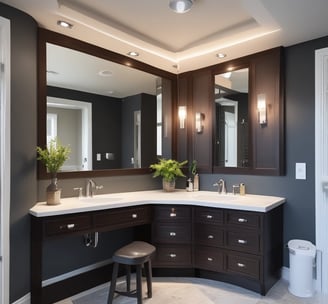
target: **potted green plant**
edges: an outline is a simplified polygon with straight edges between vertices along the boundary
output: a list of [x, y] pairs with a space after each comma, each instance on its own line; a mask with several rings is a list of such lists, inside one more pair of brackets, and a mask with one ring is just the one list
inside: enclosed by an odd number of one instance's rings
[[178, 162], [178, 161], [172, 159], [168, 159], [160, 158], [158, 162], [149, 166], [151, 169], [155, 170], [153, 177], [157, 177], [160, 176], [162, 177], [163, 185], [163, 190], [169, 192], [174, 191], [175, 187], [175, 182], [177, 177], [185, 177], [185, 176], [182, 171], [182, 167], [187, 164], [188, 161], [186, 160], [182, 162]]
[[47, 188], [47, 204], [51, 205], [55, 205], [60, 203], [61, 190], [58, 186], [57, 179], [57, 174], [60, 170], [65, 161], [68, 159], [70, 152], [70, 148], [64, 146], [60, 144], [57, 138], [50, 141], [48, 146], [44, 150], [40, 147], [36, 148], [38, 155], [37, 159], [41, 161], [45, 166], [47, 170], [51, 175], [51, 182]]

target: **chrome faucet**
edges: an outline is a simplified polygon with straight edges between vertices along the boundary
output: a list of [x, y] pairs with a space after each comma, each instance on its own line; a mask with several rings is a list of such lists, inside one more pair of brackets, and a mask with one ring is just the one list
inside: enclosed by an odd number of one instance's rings
[[96, 184], [94, 180], [93, 179], [89, 179], [87, 182], [86, 189], [86, 197], [93, 197], [93, 196], [95, 192], [95, 190], [102, 189], [103, 187], [102, 185], [98, 186]]
[[215, 183], [212, 185], [218, 187], [218, 194], [227, 194], [226, 184], [224, 179], [220, 178], [222, 179], [217, 180], [219, 181]]

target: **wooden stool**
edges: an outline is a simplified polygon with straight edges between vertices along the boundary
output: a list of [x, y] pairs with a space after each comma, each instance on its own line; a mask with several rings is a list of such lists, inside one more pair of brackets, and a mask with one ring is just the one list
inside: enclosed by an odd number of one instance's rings
[[[135, 241], [117, 250], [114, 254], [112, 258], [114, 263], [113, 270], [108, 299], [108, 304], [112, 304], [114, 295], [115, 292], [119, 294], [124, 296], [133, 297], [137, 298], [137, 303], [142, 304], [142, 267], [144, 266], [147, 283], [147, 294], [148, 298], [152, 298], [152, 280], [151, 259], [151, 255], [155, 252], [156, 248], [152, 245], [148, 243], [140, 241]], [[126, 279], [126, 292], [118, 291], [116, 289], [116, 282], [120, 263], [121, 264], [125, 265], [127, 270]], [[130, 291], [131, 265], [136, 266], [136, 290]]]

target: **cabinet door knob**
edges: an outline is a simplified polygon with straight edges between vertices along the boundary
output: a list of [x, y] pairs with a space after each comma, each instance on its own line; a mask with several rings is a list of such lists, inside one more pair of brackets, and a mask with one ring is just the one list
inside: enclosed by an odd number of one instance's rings
[[208, 219], [212, 219], [214, 217], [211, 215], [207, 215], [206, 218]]
[[247, 240], [239, 239], [238, 238], [238, 243], [241, 244], [247, 244]]
[[247, 219], [243, 218], [238, 218], [238, 222], [242, 223], [246, 223], [249, 221]]
[[72, 229], [76, 226], [75, 225], [74, 223], [70, 224], [67, 224], [66, 228], [67, 226], [67, 229]]
[[169, 255], [171, 258], [175, 258], [176, 256], [176, 254], [172, 253]]
[[132, 214], [132, 218], [137, 218], [139, 216], [136, 214]]
[[214, 239], [214, 236], [212, 235], [208, 235], [208, 239]]
[[209, 257], [206, 259], [211, 262], [213, 261], [213, 258]]
[[176, 236], [176, 233], [174, 232], [170, 232], [169, 235], [172, 236]]
[[245, 264], [241, 263], [237, 263], [237, 266], [241, 268], [245, 268], [247, 266]]

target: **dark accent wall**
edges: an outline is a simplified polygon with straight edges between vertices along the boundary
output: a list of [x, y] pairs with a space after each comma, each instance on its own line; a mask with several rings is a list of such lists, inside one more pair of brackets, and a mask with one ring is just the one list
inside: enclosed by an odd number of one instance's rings
[[30, 223], [28, 211], [36, 202], [37, 187], [36, 172], [36, 154], [35, 150], [37, 142], [36, 123], [37, 81], [36, 71], [37, 65], [37, 24], [31, 17], [22, 12], [0, 3], [0, 15], [10, 20], [11, 34], [11, 191], [10, 216], [10, 304], [30, 291]]
[[[93, 170], [106, 169], [110, 169], [121, 168], [121, 99], [75, 90], [51, 86], [47, 86], [47, 95], [49, 96], [74, 100], [88, 102], [92, 104], [92, 145], [93, 149], [92, 153], [93, 161]], [[114, 158], [110, 160], [105, 158], [105, 153], [114, 153]], [[101, 153], [101, 161], [96, 161], [96, 154]]]

